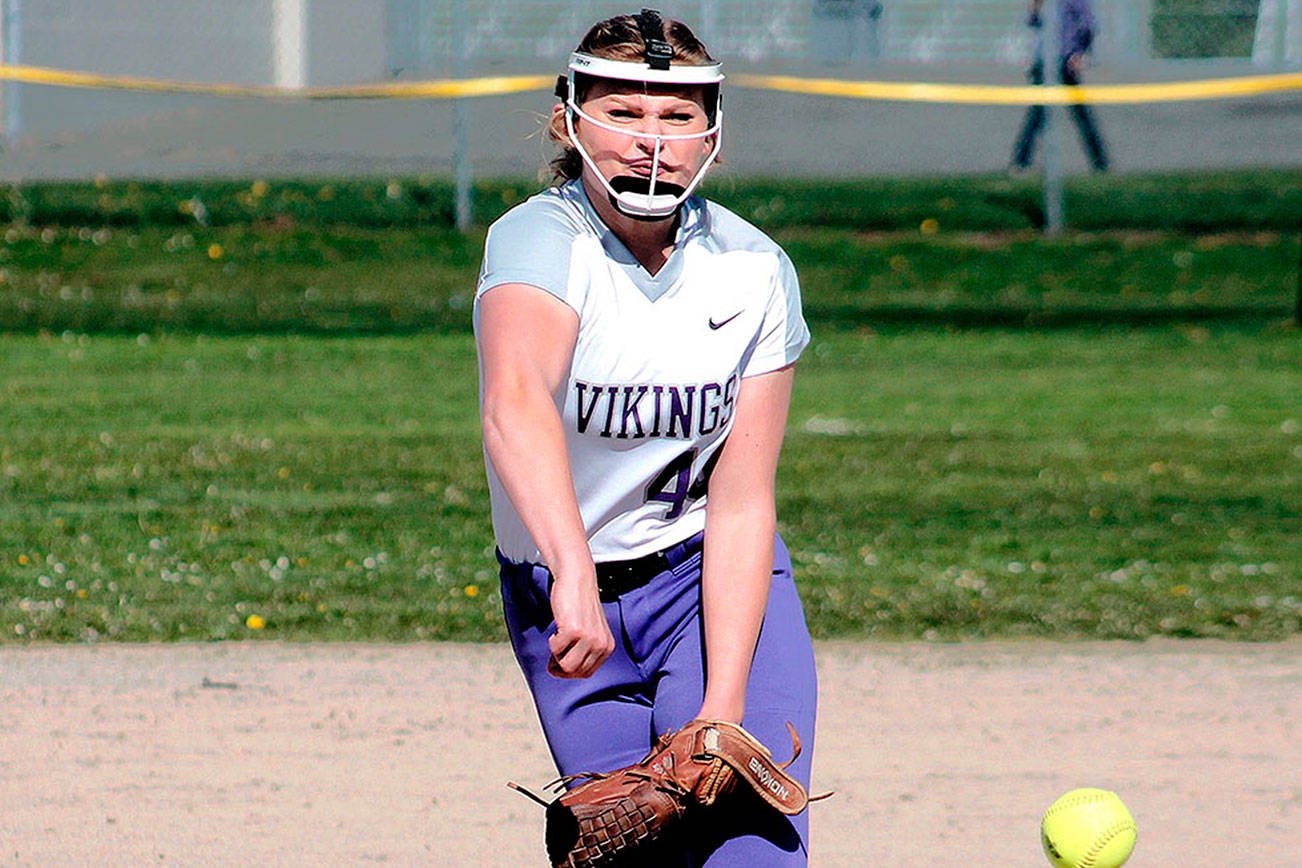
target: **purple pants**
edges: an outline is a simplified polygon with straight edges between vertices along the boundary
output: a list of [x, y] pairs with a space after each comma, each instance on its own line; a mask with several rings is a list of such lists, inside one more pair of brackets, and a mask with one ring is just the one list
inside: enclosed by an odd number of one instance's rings
[[[548, 639], [556, 630], [549, 604], [550, 574], [544, 566], [500, 560], [504, 613], [512, 645], [536, 705], [544, 733], [560, 775], [608, 771], [641, 761], [658, 736], [694, 718], [704, 696], [704, 661], [701, 616], [701, 553], [699, 536], [665, 551], [673, 568], [604, 607], [617, 645], [611, 657], [588, 679], [559, 679], [547, 673]], [[812, 645], [793, 580], [789, 554], [778, 537], [768, 603], [749, 678], [744, 726], [782, 762], [791, 757], [787, 721], [796, 727], [805, 749], [788, 771], [808, 788], [814, 739], [817, 685]], [[712, 814], [687, 830], [686, 843], [677, 845], [674, 854], [657, 855], [657, 865], [761, 868], [807, 865], [808, 811], [789, 819], [757, 799], [743, 802], [737, 811]]]

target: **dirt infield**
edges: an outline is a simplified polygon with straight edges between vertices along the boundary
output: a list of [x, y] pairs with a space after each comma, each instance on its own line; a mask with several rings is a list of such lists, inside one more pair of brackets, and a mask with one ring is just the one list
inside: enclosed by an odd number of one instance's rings
[[[203, 645], [0, 648], [0, 865], [67, 865], [540, 865], [542, 811], [503, 785], [508, 778], [536, 786], [553, 774], [531, 707], [507, 647], [438, 644], [398, 646], [225, 644]], [[1118, 790], [1137, 819], [1140, 840], [1130, 865], [1269, 866], [1295, 864], [1302, 849], [1302, 641], [1269, 645], [1155, 642], [1143, 644], [819, 644], [822, 694], [814, 786], [838, 795], [814, 806], [814, 866], [1046, 866], [1037, 838], [1038, 817], [1057, 794], [1086, 784]]]

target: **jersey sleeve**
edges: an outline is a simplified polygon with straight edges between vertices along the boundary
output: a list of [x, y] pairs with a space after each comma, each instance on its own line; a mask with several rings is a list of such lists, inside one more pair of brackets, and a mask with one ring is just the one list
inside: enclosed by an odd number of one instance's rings
[[810, 341], [810, 333], [803, 316], [799, 281], [794, 267], [784, 251], [778, 251], [779, 262], [770, 291], [757, 343], [743, 372], [742, 377], [754, 376], [778, 370], [796, 361]]
[[486, 238], [484, 255], [476, 292], [476, 302], [488, 290], [505, 284], [518, 283], [538, 287], [561, 300], [577, 311], [581, 308], [584, 283], [574, 279], [571, 266], [572, 252], [576, 235], [572, 220], [566, 215], [561, 204], [540, 198], [529, 201], [511, 210], [491, 226]]

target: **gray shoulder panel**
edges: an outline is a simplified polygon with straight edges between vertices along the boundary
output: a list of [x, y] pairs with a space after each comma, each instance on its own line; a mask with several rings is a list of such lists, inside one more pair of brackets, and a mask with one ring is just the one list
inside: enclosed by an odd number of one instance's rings
[[786, 365], [794, 362], [801, 354], [812, 338], [803, 314], [803, 307], [799, 279], [794, 266], [785, 251], [779, 248], [779, 262], [778, 289], [784, 295], [786, 324], [785, 335]]
[[708, 243], [718, 252], [739, 250], [780, 254], [782, 249], [761, 230], [726, 208], [704, 199], [708, 226]]
[[574, 212], [573, 206], [554, 190], [548, 190], [513, 208], [492, 224], [488, 232], [477, 291], [477, 297], [493, 287], [509, 283], [522, 283], [538, 287], [572, 305], [574, 300], [568, 298], [571, 250], [576, 237], [583, 232], [581, 216]]

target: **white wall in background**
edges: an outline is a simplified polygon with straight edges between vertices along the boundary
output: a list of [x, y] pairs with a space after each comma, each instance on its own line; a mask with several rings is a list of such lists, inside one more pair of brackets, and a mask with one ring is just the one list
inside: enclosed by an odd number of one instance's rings
[[307, 84], [306, 0], [274, 0], [272, 15], [272, 38], [274, 57], [274, 85], [286, 88], [302, 88]]

